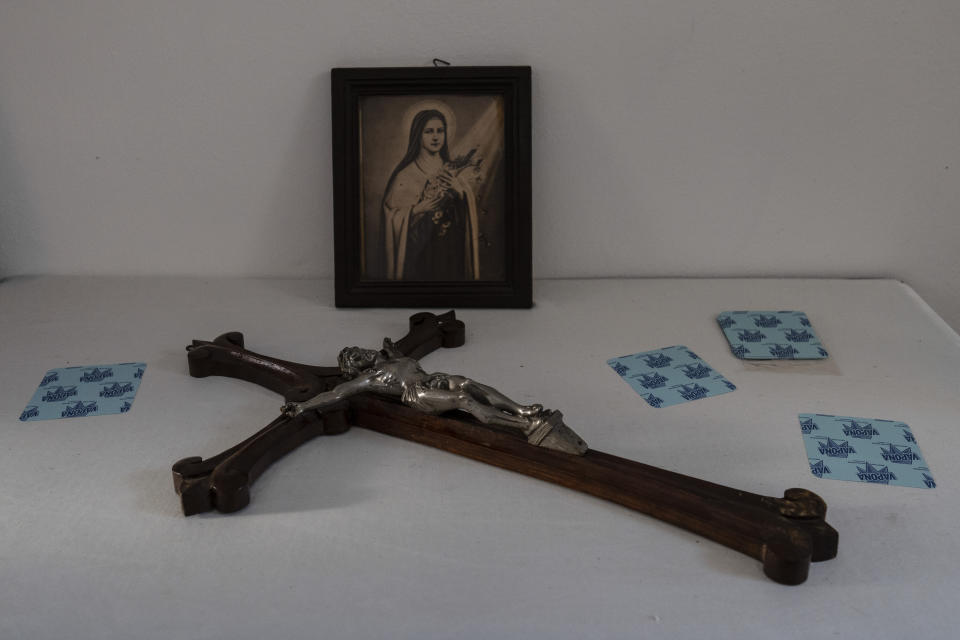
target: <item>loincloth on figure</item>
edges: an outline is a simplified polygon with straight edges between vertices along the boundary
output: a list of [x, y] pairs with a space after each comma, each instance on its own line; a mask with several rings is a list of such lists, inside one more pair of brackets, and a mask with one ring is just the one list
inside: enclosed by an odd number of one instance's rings
[[453, 407], [437, 406], [436, 394], [428, 393], [432, 391], [440, 391], [453, 392], [449, 374], [435, 373], [422, 380], [412, 384], [404, 384], [401, 396], [401, 402], [405, 405], [428, 414], [438, 414]]

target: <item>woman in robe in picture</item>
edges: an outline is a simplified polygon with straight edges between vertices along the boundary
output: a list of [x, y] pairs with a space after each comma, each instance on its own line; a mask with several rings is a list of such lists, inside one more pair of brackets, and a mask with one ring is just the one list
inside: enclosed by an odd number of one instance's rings
[[448, 149], [446, 117], [439, 110], [429, 109], [418, 112], [412, 120], [406, 154], [396, 167], [387, 183], [381, 207], [383, 218], [388, 280], [470, 280], [479, 278], [477, 211], [476, 198], [463, 170], [476, 165], [471, 163], [473, 152], [451, 162]]

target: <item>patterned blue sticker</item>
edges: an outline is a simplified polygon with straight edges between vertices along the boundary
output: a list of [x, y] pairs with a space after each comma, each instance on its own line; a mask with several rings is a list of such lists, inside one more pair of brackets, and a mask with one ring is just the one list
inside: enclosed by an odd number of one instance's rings
[[735, 356], [742, 359], [822, 359], [828, 356], [805, 313], [798, 311], [725, 311], [718, 316], [717, 320], [727, 339]]
[[48, 371], [28, 404], [19, 417], [21, 421], [30, 421], [122, 413], [130, 410], [146, 367], [146, 363], [123, 363], [121, 364], [61, 368]]
[[811, 472], [817, 477], [851, 481], [935, 489], [936, 483], [920, 451], [916, 440], [906, 423], [887, 420], [818, 414], [800, 414], [799, 418]]
[[726, 393], [736, 389], [734, 385], [710, 367], [687, 347], [680, 345], [611, 359], [606, 362], [636, 391], [652, 406], [658, 408]]

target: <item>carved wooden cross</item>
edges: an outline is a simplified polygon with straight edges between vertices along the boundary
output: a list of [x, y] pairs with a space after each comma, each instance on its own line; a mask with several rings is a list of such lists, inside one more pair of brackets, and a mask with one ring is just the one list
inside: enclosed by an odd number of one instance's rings
[[[392, 400], [361, 394], [319, 411], [306, 411], [294, 417], [284, 414], [246, 440], [206, 461], [199, 457], [184, 458], [173, 465], [174, 488], [180, 496], [185, 516], [211, 510], [229, 514], [249, 504], [251, 485], [270, 464], [315, 436], [344, 433], [351, 424], [424, 444], [601, 497], [684, 528], [762, 561], [764, 573], [779, 584], [800, 584], [807, 578], [810, 563], [834, 558], [837, 552], [838, 533], [825, 522], [826, 505], [820, 497], [806, 489], [788, 489], [782, 499], [756, 495], [589, 449], [577, 454], [537, 446], [520, 434], [482, 424], [460, 415], [429, 415]], [[310, 366], [264, 356], [245, 349], [242, 333], [223, 334], [212, 342], [195, 340], [187, 347], [190, 374], [195, 377], [222, 375], [250, 381], [282, 394], [286, 402], [303, 402], [346, 381], [339, 367]], [[451, 311], [444, 314], [420, 313], [410, 316], [409, 333], [392, 346], [403, 355], [418, 359], [441, 347], [456, 347], [464, 344], [464, 326]]]

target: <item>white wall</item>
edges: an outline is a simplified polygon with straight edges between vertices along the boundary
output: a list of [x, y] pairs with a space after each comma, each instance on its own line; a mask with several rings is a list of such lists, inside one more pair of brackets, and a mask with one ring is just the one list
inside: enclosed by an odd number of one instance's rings
[[460, 65], [525, 64], [534, 68], [534, 250], [536, 277], [631, 275], [769, 275], [896, 276], [914, 286], [954, 327], [960, 327], [960, 8], [956, 0], [663, 0], [651, 1], [355, 0], [338, 2], [229, 0], [0, 0], [0, 276], [34, 273], [332, 276], [332, 251], [329, 68], [336, 66], [420, 66], [439, 56]]

